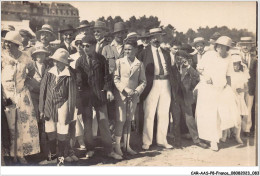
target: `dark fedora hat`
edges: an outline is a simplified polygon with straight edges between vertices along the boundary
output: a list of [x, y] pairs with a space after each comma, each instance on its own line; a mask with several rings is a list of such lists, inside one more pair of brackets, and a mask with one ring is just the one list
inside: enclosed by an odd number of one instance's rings
[[86, 20], [82, 20], [80, 23], [79, 27], [75, 28], [78, 29], [87, 28], [91, 27], [91, 24]]
[[93, 29], [101, 29], [108, 30], [107, 26], [106, 28], [106, 23], [101, 21], [95, 21], [95, 25], [94, 23]]
[[187, 44], [182, 44], [181, 48], [180, 49], [180, 50], [185, 51], [188, 53], [193, 53], [195, 51], [192, 47], [191, 45]]
[[57, 32], [62, 33], [67, 31], [71, 31], [75, 32], [75, 30], [72, 25], [68, 24], [64, 26]]
[[126, 26], [124, 22], [118, 22], [114, 24], [114, 30], [113, 34], [123, 31], [127, 31], [128, 29], [127, 30]]

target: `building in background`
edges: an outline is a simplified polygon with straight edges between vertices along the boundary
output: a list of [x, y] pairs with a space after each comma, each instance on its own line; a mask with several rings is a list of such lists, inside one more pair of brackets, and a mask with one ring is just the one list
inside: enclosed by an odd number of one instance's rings
[[45, 2], [37, 1], [39, 2], [17, 1], [1, 1], [1, 20], [2, 26], [8, 24], [17, 24], [22, 23], [24, 24], [29, 22], [29, 26], [33, 32], [35, 32], [40, 29], [42, 25], [46, 23], [52, 25], [55, 31], [58, 31], [61, 26], [68, 24], [72, 25], [73, 27], [77, 27], [79, 24], [79, 14], [78, 9], [74, 7], [69, 3], [57, 2]]

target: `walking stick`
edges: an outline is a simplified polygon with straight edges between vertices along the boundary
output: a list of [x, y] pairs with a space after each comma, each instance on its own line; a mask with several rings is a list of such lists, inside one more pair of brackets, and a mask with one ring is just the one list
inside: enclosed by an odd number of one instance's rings
[[14, 138], [14, 161], [16, 164], [17, 160], [17, 131], [18, 133], [17, 126], [17, 118], [18, 114], [17, 111], [17, 107], [15, 104], [15, 123]]
[[130, 128], [128, 125], [127, 128], [127, 137], [126, 141], [127, 139], [126, 144], [126, 150], [127, 152], [127, 147], [129, 144], [128, 143], [129, 139], [128, 141], [129, 137], [129, 134], [131, 129], [131, 121], [130, 116], [131, 102], [132, 99], [131, 96], [127, 96], [126, 101], [126, 121], [129, 121], [130, 123]]

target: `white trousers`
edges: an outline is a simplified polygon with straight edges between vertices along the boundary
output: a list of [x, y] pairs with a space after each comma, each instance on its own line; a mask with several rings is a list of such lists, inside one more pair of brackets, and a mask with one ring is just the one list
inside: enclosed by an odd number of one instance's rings
[[144, 102], [144, 119], [143, 140], [143, 144], [146, 145], [150, 146], [152, 144], [153, 136], [153, 132], [154, 120], [155, 112], [157, 112], [157, 137], [156, 135], [157, 144], [167, 144], [167, 135], [169, 120], [169, 111], [171, 99], [170, 84], [169, 80], [155, 80], [154, 79], [152, 88], [149, 94]]

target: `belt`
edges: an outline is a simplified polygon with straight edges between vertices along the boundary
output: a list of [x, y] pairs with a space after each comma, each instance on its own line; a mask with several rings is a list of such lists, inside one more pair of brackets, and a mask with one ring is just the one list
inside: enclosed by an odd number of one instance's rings
[[155, 75], [154, 78], [156, 80], [165, 80], [169, 78], [169, 75]]

